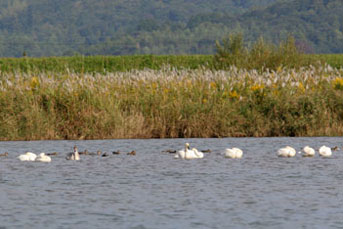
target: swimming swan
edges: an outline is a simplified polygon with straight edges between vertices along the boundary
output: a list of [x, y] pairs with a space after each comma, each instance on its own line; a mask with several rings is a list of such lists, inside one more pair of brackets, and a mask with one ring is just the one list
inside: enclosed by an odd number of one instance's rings
[[203, 158], [204, 157], [204, 153], [200, 151], [199, 152], [196, 148], [192, 148], [192, 150], [198, 159], [199, 158]]
[[36, 157], [35, 161], [42, 162], [51, 162], [51, 157], [47, 156], [45, 153], [41, 153]]
[[35, 161], [36, 157], [37, 157], [37, 155], [31, 152], [26, 152], [26, 153], [19, 156], [18, 157], [19, 160], [22, 161]]
[[323, 157], [330, 157], [332, 154], [331, 148], [328, 147], [324, 145], [325, 146], [321, 146], [319, 149], [319, 155]]
[[232, 159], [238, 158], [242, 158], [243, 154], [243, 151], [240, 149], [235, 147], [233, 148], [227, 148], [225, 151], [225, 155], [224, 153], [225, 158], [234, 158]]
[[66, 158], [68, 160], [80, 160], [80, 156], [78, 152], [78, 149], [75, 145], [74, 147], [74, 151], [73, 153], [69, 153]]
[[294, 157], [296, 154], [296, 150], [293, 148], [289, 146], [285, 146], [287, 147], [281, 148], [279, 149], [277, 153], [278, 156], [281, 157]]
[[304, 157], [313, 157], [315, 154], [315, 150], [312, 148], [308, 146], [305, 146], [303, 149], [303, 153], [302, 152], [298, 152], [303, 154], [302, 155]]
[[174, 157], [174, 158], [187, 159], [194, 159], [203, 158], [203, 153], [198, 151], [194, 148], [191, 151], [189, 148], [189, 143], [185, 143], [185, 149], [183, 150], [178, 151]]

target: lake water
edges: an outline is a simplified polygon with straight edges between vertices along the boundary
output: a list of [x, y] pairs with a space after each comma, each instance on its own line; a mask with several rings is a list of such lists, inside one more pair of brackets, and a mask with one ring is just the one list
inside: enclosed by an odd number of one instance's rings
[[[331, 138], [251, 138], [124, 140], [0, 142], [0, 153], [9, 152], [9, 157], [0, 157], [0, 228], [159, 228], [343, 228], [343, 151], [334, 151], [331, 158], [322, 158], [317, 155], [313, 158], [303, 158], [298, 155], [294, 158], [277, 158], [276, 150], [289, 144], [298, 150], [307, 144], [317, 149], [322, 145], [343, 147], [343, 137]], [[106, 157], [81, 155], [81, 161], [66, 161], [65, 156], [75, 144], [81, 150], [111, 152], [115, 150], [126, 151], [136, 150], [137, 156], [130, 156], [123, 154]], [[174, 155], [160, 151], [171, 149], [181, 149], [186, 141], [200, 150], [211, 149], [212, 153], [205, 154], [204, 159], [190, 160], [173, 159]], [[15, 157], [27, 151], [40, 152], [60, 152], [58, 156], [52, 156], [52, 163], [21, 162]], [[242, 160], [225, 159], [221, 151], [228, 147], [239, 147], [245, 152]]]

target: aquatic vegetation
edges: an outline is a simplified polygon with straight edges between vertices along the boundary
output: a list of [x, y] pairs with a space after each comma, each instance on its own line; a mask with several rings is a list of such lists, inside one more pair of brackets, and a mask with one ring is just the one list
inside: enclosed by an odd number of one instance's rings
[[190, 69], [177, 69], [169, 66], [156, 70], [151, 69], [101, 73], [72, 73], [42, 72], [38, 73], [14, 72], [2, 72], [0, 78], [0, 139], [5, 140], [34, 139], [84, 139], [107, 138], [156, 138], [179, 137], [215, 137], [238, 136], [310, 136], [327, 135], [331, 136], [343, 134], [343, 96], [341, 87], [343, 70], [326, 66], [295, 69], [282, 68], [272, 71], [245, 70], [232, 67], [226, 70], [211, 70], [206, 68]]

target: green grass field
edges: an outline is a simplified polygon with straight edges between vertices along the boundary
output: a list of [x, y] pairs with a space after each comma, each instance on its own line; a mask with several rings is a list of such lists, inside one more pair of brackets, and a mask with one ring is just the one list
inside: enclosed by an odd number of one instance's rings
[[68, 73], [72, 72], [79, 73], [101, 73], [121, 71], [140, 70], [147, 68], [150, 69], [161, 69], [162, 66], [168, 65], [177, 68], [184, 68], [195, 69], [201, 67], [212, 67], [212, 56], [206, 55], [174, 56], [136, 55], [138, 56], [84, 56], [62, 57], [55, 57], [33, 58], [28, 57], [18, 58], [0, 58], [0, 72], [28, 72], [32, 73], [47, 72]]
[[[0, 70], [2, 73], [11, 72], [37, 73], [41, 72], [68, 73], [72, 72], [79, 73], [103, 73], [120, 71], [141, 70], [146, 68], [151, 69], [160, 69], [162, 67], [167, 65], [171, 67], [180, 69], [182, 68], [193, 69], [202, 68], [213, 69], [213, 55], [194, 55], [176, 56], [168, 55], [164, 56], [144, 55], [138, 55], [136, 56], [84, 56], [62, 57], [55, 57], [33, 58], [28, 57], [18, 58], [0, 58]], [[313, 60], [331, 65], [332, 67], [339, 68], [343, 67], [343, 54], [317, 54], [315, 55], [306, 55], [306, 58], [315, 59]]]

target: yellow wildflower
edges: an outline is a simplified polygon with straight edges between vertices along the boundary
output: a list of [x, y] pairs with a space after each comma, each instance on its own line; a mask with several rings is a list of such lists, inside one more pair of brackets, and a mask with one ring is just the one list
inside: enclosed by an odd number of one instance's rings
[[298, 90], [300, 93], [304, 93], [305, 92], [305, 88], [303, 84], [301, 83], [299, 83], [298, 86]]
[[280, 95], [280, 91], [278, 89], [274, 89], [272, 92], [273, 95], [275, 96], [279, 96]]
[[265, 89], [263, 88], [265, 87], [264, 84], [256, 84], [252, 86], [251, 85], [251, 89], [254, 93], [255, 92]]
[[230, 92], [229, 93], [229, 97], [234, 99], [239, 97], [237, 92], [234, 90]]
[[39, 80], [37, 76], [35, 76], [31, 78], [31, 80], [30, 85], [32, 90], [35, 89], [40, 86], [40, 84]]
[[277, 73], [281, 73], [283, 69], [282, 65], [281, 65], [277, 67], [276, 71]]
[[210, 82], [210, 87], [211, 89], [215, 89], [217, 86], [215, 82]]
[[332, 83], [334, 88], [334, 89], [341, 90], [343, 90], [343, 78], [341, 77], [337, 77], [336, 79], [335, 77], [335, 81], [334, 79]]
[[164, 94], [168, 94], [170, 90], [168, 88], [164, 88], [163, 90]]
[[157, 83], [153, 82], [151, 85], [152, 90], [153, 89], [156, 89], [157, 87]]

